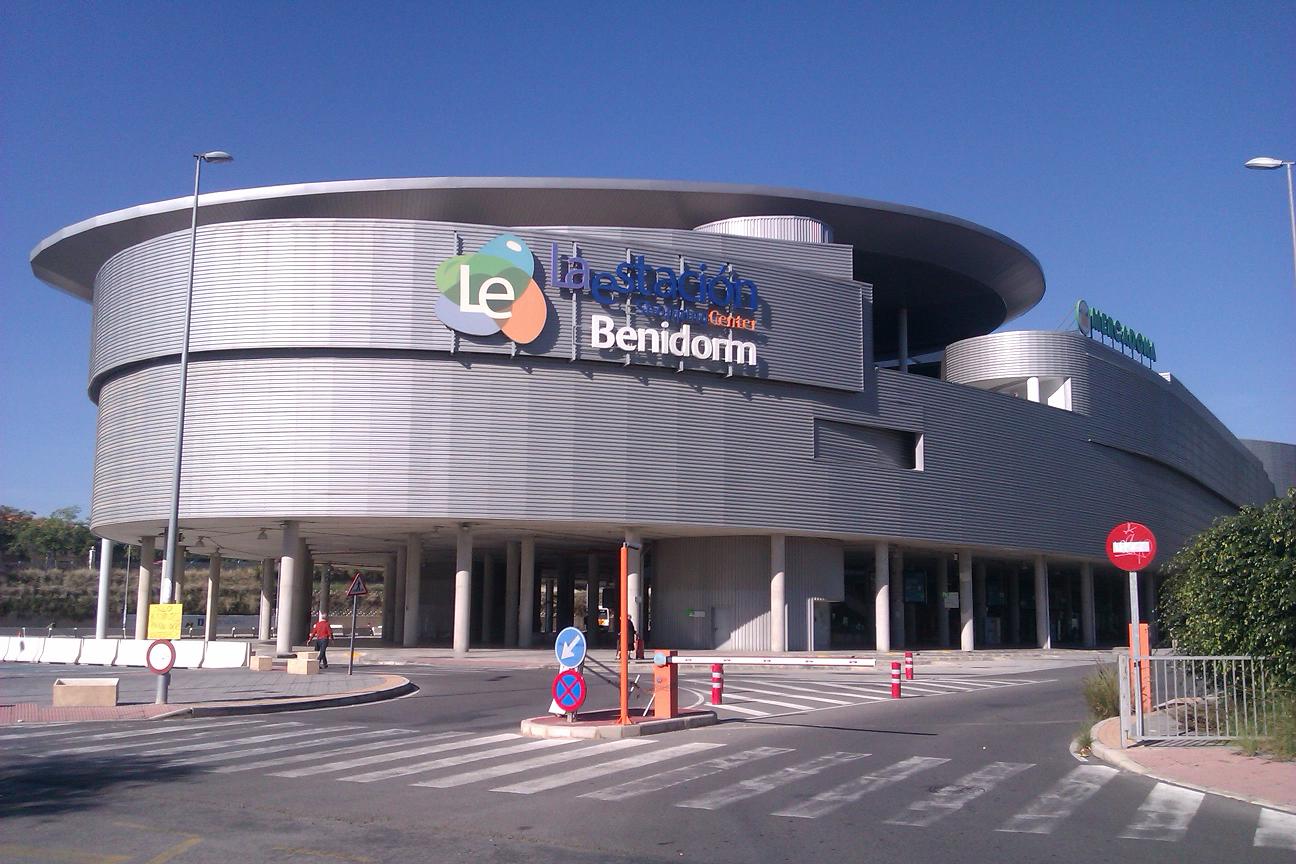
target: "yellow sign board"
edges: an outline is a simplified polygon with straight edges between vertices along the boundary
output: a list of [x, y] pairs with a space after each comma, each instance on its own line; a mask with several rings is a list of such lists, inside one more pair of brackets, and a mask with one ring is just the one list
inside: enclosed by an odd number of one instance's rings
[[179, 639], [181, 634], [182, 616], [183, 603], [171, 603], [169, 604], [149, 604], [149, 612], [147, 634], [147, 639]]

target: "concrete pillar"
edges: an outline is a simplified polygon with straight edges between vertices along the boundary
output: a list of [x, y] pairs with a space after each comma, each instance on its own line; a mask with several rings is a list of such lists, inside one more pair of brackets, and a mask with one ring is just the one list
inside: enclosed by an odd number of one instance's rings
[[485, 552], [482, 556], [482, 590], [480, 632], [480, 643], [486, 643], [492, 641], [494, 628], [495, 614], [495, 561], [493, 553]]
[[986, 565], [984, 561], [975, 560], [973, 564], [974, 635], [975, 644], [984, 646], [987, 642], [986, 633], [987, 604], [986, 581]]
[[330, 613], [330, 601], [332, 569], [329, 565], [325, 565], [320, 568], [319, 588], [320, 593], [318, 609], [319, 614], [329, 617]]
[[1085, 648], [1093, 648], [1096, 644], [1096, 627], [1093, 567], [1091, 563], [1086, 562], [1081, 564], [1080, 578], [1081, 608], [1081, 621], [1082, 643]]
[[587, 603], [585, 627], [585, 631], [592, 641], [592, 636], [597, 630], [598, 622], [599, 590], [598, 553], [590, 552], [587, 557], [587, 573], [586, 577], [587, 589]]
[[509, 648], [518, 645], [519, 599], [520, 542], [509, 540], [506, 546], [505, 575], [504, 628], [504, 645]]
[[772, 652], [782, 653], [787, 651], [786, 632], [786, 603], [785, 592], [786, 576], [785, 559], [786, 537], [781, 535], [771, 535], [770, 542], [771, 569], [770, 574], [770, 643]]
[[465, 524], [456, 529], [456, 562], [453, 631], [453, 649], [456, 657], [466, 656], [469, 650], [471, 625], [473, 544], [470, 530]]
[[393, 618], [392, 643], [398, 645], [403, 645], [404, 635], [406, 580], [407, 558], [407, 547], [403, 545], [397, 548], [396, 557], [396, 570], [393, 595]]
[[150, 599], [151, 585], [154, 569], [154, 561], [156, 553], [154, 537], [141, 537], [140, 544], [140, 559], [138, 575], [136, 606], [135, 639], [143, 639], [147, 637], [148, 613]]
[[890, 624], [890, 556], [888, 543], [877, 543], [874, 548], [875, 566], [875, 649], [880, 652], [887, 652], [891, 650]]
[[107, 538], [102, 538], [100, 543], [99, 558], [99, 576], [95, 631], [95, 638], [101, 639], [106, 638], [110, 588], [113, 542]]
[[204, 634], [204, 641], [209, 641], [217, 637], [218, 610], [222, 557], [218, 551], [209, 557], [209, 570], [207, 582], [207, 587]]
[[1039, 378], [1033, 376], [1027, 378], [1027, 400], [1038, 404], [1041, 400], [1040, 393], [1040, 385]]
[[264, 558], [261, 562], [258, 632], [257, 638], [261, 641], [269, 641], [272, 627], [275, 566], [275, 562], [273, 558]]
[[1020, 590], [1021, 574], [1017, 566], [1014, 562], [1008, 578], [1007, 592], [1009, 641], [1014, 645], [1021, 644], [1021, 619]]
[[389, 643], [393, 640], [394, 625], [393, 620], [395, 609], [394, 589], [396, 578], [396, 555], [389, 554], [385, 557], [383, 572], [383, 594], [381, 604], [381, 613], [382, 641]]
[[517, 613], [517, 631], [518, 647], [527, 648], [531, 646], [535, 611], [535, 542], [533, 537], [524, 537], [520, 543], [519, 566], [519, 601]]
[[416, 647], [420, 639], [420, 622], [419, 618], [420, 604], [421, 563], [422, 555], [421, 538], [415, 533], [410, 533], [407, 538], [404, 582], [405, 594], [404, 625], [402, 635], [402, 646], [407, 647]]
[[1046, 562], [1043, 556], [1036, 556], [1034, 561], [1035, 587], [1036, 629], [1038, 647], [1045, 649], [1051, 649], [1051, 637], [1049, 607], [1048, 570]]
[[575, 586], [575, 577], [568, 559], [564, 556], [558, 563], [557, 590], [557, 619], [555, 628], [556, 632], [568, 626], [574, 626]]
[[293, 640], [294, 645], [305, 644], [309, 633], [313, 625], [313, 613], [312, 598], [315, 573], [315, 562], [304, 539], [299, 539], [299, 555], [302, 562], [302, 578], [296, 581], [299, 593], [298, 601], [294, 609], [295, 614], [292, 622]]
[[949, 573], [954, 561], [948, 557], [943, 560], [938, 568], [937, 577], [938, 637], [939, 643], [942, 648], [948, 648], [950, 644], [949, 610], [944, 605], [945, 594], [949, 591]]
[[277, 614], [278, 626], [276, 640], [276, 652], [281, 655], [290, 653], [292, 649], [292, 624], [298, 591], [296, 582], [301, 564], [299, 557], [300, 545], [298, 533], [299, 527], [297, 521], [286, 521], [283, 525], [283, 536], [278, 591]]
[[903, 593], [904, 553], [902, 549], [891, 547], [892, 561], [890, 569], [890, 608], [892, 647], [898, 649], [906, 648], [906, 636]]
[[[185, 565], [187, 557], [187, 546], [177, 545], [176, 550], [176, 559], [174, 563], [172, 575], [172, 583], [169, 590], [167, 603], [184, 603], [184, 587]], [[167, 590], [165, 585], [162, 590]]]
[[908, 329], [908, 309], [902, 306], [898, 311], [898, 352], [899, 358], [898, 367], [900, 372], [907, 373], [909, 364]]
[[625, 529], [625, 541], [631, 547], [628, 551], [628, 576], [627, 580], [629, 607], [629, 616], [634, 625], [635, 631], [641, 638], [646, 638], [643, 617], [643, 584], [641, 571], [642, 553], [642, 536], [636, 529]]
[[962, 651], [971, 651], [975, 649], [974, 623], [974, 590], [972, 552], [968, 549], [960, 549], [958, 565], [959, 573], [960, 625], [960, 647]]

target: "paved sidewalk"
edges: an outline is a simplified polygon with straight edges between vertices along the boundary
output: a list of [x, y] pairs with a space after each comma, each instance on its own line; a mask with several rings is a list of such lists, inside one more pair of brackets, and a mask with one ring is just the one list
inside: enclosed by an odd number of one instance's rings
[[1225, 745], [1141, 745], [1121, 749], [1118, 718], [1110, 718], [1095, 725], [1093, 731], [1095, 756], [1119, 768], [1175, 784], [1289, 812], [1296, 813], [1296, 762], [1276, 762], [1260, 757], [1248, 757], [1233, 747]]
[[[264, 713], [351, 704], [396, 697], [414, 689], [404, 677], [379, 673], [358, 673], [347, 677], [345, 668], [328, 670], [317, 675], [290, 675], [283, 671], [255, 672], [245, 669], [223, 670], [173, 670], [167, 705], [154, 705], [157, 677], [145, 669], [70, 665], [0, 663], [0, 725], [34, 722], [146, 719], [177, 715], [212, 716], [247, 713]], [[117, 707], [73, 708], [52, 706], [52, 689], [55, 678], [119, 678]]]

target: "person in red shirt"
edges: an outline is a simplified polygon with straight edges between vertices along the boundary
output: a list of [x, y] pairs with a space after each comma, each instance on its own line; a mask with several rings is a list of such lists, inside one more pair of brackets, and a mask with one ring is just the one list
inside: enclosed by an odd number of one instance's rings
[[319, 664], [321, 669], [327, 669], [328, 665], [326, 651], [333, 634], [325, 615], [321, 613], [318, 620], [309, 634], [309, 638], [313, 639], [318, 653]]

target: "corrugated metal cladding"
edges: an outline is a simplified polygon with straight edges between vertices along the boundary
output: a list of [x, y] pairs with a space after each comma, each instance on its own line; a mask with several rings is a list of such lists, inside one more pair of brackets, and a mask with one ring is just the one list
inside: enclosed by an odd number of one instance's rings
[[1278, 494], [1286, 494], [1286, 491], [1296, 486], [1296, 445], [1278, 442], [1244, 439], [1241, 443], [1260, 459], [1272, 481]]
[[[260, 356], [250, 353], [232, 357], [197, 357], [191, 365], [181, 518], [358, 518], [579, 522], [610, 527], [641, 526], [648, 536], [782, 532], [823, 537], [892, 538], [918, 543], [1093, 557], [1113, 523], [1143, 513], [1168, 551], [1231, 507], [1222, 495], [1165, 463], [1095, 441], [1091, 417], [924, 377], [881, 370], [875, 391], [860, 393], [638, 367], [632, 373], [608, 363], [478, 355], [468, 361], [439, 352]], [[172, 446], [168, 409], [175, 387], [175, 365], [138, 366], [106, 381], [101, 390], [92, 515], [97, 531], [127, 521], [165, 522], [165, 496]], [[898, 466], [895, 436], [869, 436], [870, 428], [924, 433], [925, 471]], [[832, 431], [831, 448], [816, 452], [816, 434]], [[1184, 410], [1170, 403], [1168, 424], [1184, 420]], [[1252, 498], [1269, 497], [1267, 476]]]
[[[664, 539], [654, 543], [653, 635], [657, 643], [685, 649], [719, 649], [739, 651], [770, 650], [770, 585], [771, 549], [768, 535]], [[789, 536], [785, 548], [785, 593], [788, 650], [807, 650], [808, 601], [813, 598], [839, 602], [844, 596], [844, 551], [839, 542]]]
[[1090, 438], [1096, 443], [1129, 452], [1183, 473], [1236, 506], [1272, 497], [1263, 464], [1178, 381], [1158, 374], [1132, 359], [1075, 331], [998, 333], [954, 343], [947, 349], [944, 362], [944, 379], [955, 383], [973, 384], [1007, 378], [1042, 376], [1071, 378], [1073, 410], [1088, 417]]
[[833, 243], [833, 235], [831, 227], [819, 220], [803, 216], [744, 216], [714, 221], [693, 229], [703, 233], [712, 233], [773, 240], [780, 240], [804, 243], [823, 244]]
[[[506, 229], [491, 226], [388, 220], [293, 219], [221, 224], [201, 228], [195, 280], [191, 351], [198, 352], [296, 348], [451, 351], [467, 354], [512, 354], [514, 346], [501, 335], [453, 337], [435, 316], [436, 268], [459, 247], [470, 253]], [[680, 257], [713, 273], [725, 264], [760, 287], [757, 331], [734, 330], [732, 338], [757, 344], [757, 368], [686, 358], [681, 368], [858, 391], [866, 386], [860, 358], [871, 355], [871, 325], [862, 311], [868, 288], [849, 279], [849, 250], [823, 246], [816, 254], [777, 258], [755, 241], [686, 232], [625, 231], [617, 238], [518, 230], [537, 256], [541, 279], [548, 283], [551, 242], [567, 255], [574, 241], [594, 269], [614, 270], [631, 249], [652, 264], [678, 268]], [[188, 257], [187, 232], [177, 232], [128, 248], [109, 259], [96, 279], [91, 354], [92, 391], [115, 367], [179, 353]], [[516, 348], [523, 355], [626, 363], [623, 352], [589, 348], [590, 316], [611, 313], [623, 324], [656, 328], [657, 319], [619, 305], [603, 308], [584, 292], [574, 302], [569, 292], [547, 287], [550, 321], [536, 342]], [[681, 360], [646, 352], [630, 354], [630, 365], [679, 367]], [[693, 325], [694, 334], [729, 335], [723, 328]], [[780, 244], [804, 251], [805, 244]]]

